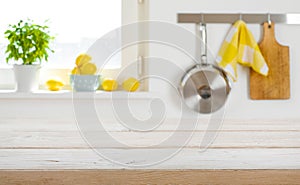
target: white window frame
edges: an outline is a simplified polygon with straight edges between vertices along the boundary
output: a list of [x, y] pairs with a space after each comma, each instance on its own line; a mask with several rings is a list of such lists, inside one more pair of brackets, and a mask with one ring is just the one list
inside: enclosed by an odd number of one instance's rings
[[[149, 0], [122, 0], [122, 25], [133, 23], [140, 21], [148, 20], [149, 14]], [[137, 69], [138, 78], [146, 74], [147, 72], [147, 66], [145, 66], [142, 59], [148, 56], [148, 49], [147, 44], [142, 44], [144, 45], [139, 45], [133, 50], [128, 51], [124, 52], [122, 50], [122, 55], [121, 68], [115, 69], [106, 69], [102, 70], [102, 74], [106, 77], [110, 77], [115, 78], [116, 76], [124, 66], [128, 65], [131, 60], [130, 59], [134, 58], [139, 59], [139, 65]], [[44, 71], [41, 73], [40, 86], [40, 90], [46, 89], [42, 79], [46, 79], [45, 76], [57, 76], [61, 78], [66, 84], [64, 88], [66, 90], [71, 90], [69, 83], [69, 79], [68, 75], [72, 69], [58, 68], [53, 69], [49, 68], [50, 69], [41, 69]], [[9, 83], [5, 83], [5, 78], [8, 78], [8, 75], [11, 79], [13, 76], [13, 70], [10, 68], [0, 68], [0, 90], [5, 90], [14, 89], [14, 84]], [[148, 82], [143, 80], [140, 90], [143, 91], [148, 91]], [[149, 34], [145, 33], [139, 32], [139, 34]]]

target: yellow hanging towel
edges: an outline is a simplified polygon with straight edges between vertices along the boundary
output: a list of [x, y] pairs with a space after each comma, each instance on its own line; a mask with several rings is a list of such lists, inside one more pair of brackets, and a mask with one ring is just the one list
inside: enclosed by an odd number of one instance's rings
[[255, 71], [265, 76], [267, 76], [269, 69], [266, 63], [264, 58], [261, 53], [256, 41], [255, 41], [254, 37], [247, 27], [245, 22], [238, 20], [233, 26], [230, 30], [224, 41], [218, 54], [217, 61], [218, 65], [222, 68], [232, 77], [235, 82], [237, 78], [237, 63], [250, 67]]

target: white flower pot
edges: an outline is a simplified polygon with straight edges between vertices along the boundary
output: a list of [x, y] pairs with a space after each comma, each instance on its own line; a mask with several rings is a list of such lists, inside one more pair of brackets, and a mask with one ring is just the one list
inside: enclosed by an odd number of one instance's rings
[[16, 86], [16, 91], [19, 92], [30, 92], [34, 91], [38, 89], [39, 81], [39, 75], [41, 66], [39, 65], [14, 65], [14, 70]]

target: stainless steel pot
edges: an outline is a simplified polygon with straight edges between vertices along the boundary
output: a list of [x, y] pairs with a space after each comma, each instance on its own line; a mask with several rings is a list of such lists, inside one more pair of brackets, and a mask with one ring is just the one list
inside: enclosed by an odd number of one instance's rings
[[231, 87], [229, 79], [225, 71], [217, 66], [208, 63], [207, 58], [207, 37], [206, 24], [202, 23], [201, 22], [199, 31], [202, 39], [201, 48], [201, 63], [196, 65], [189, 69], [183, 77], [182, 77], [179, 89], [182, 96], [187, 106], [191, 109], [197, 112], [202, 113], [211, 113], [216, 111], [220, 109], [224, 105], [231, 90]]

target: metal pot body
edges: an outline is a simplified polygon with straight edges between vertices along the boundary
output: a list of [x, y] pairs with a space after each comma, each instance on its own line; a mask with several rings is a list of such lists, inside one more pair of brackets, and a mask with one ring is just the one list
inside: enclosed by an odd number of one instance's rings
[[231, 85], [229, 80], [224, 70], [216, 66], [209, 64], [200, 64], [196, 65], [189, 70], [187, 72], [183, 77], [181, 81], [180, 87], [180, 91], [185, 102], [188, 107], [193, 110], [197, 112], [206, 114], [214, 112], [220, 109], [225, 103], [231, 89]]

